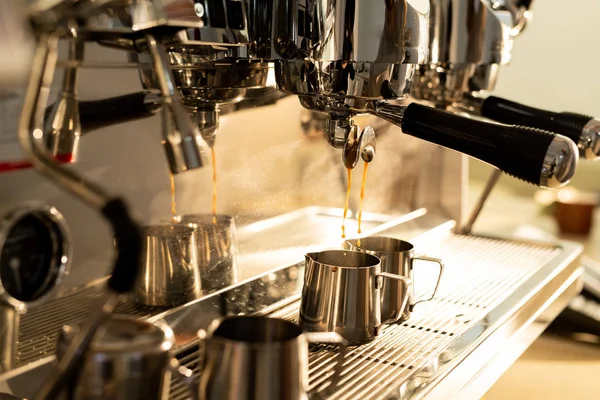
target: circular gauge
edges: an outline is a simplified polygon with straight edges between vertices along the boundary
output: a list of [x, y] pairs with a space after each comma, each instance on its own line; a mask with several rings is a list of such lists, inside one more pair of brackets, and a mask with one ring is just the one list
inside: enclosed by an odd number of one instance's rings
[[70, 245], [66, 224], [61, 214], [54, 207], [36, 206], [29, 206], [15, 211], [6, 216], [0, 224], [0, 296], [13, 305], [33, 302], [48, 294], [59, 282], [66, 270], [69, 261]]

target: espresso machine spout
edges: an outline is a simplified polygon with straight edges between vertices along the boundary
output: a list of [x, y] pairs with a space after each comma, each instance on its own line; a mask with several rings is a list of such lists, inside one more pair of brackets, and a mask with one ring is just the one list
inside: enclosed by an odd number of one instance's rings
[[372, 127], [368, 126], [361, 131], [359, 127], [354, 122], [351, 115], [339, 114], [328, 114], [325, 124], [325, 135], [328, 142], [332, 147], [342, 150], [342, 160], [346, 169], [353, 169], [361, 158], [367, 163], [373, 161], [376, 151], [376, 137], [375, 132]]
[[156, 74], [162, 96], [163, 138], [162, 142], [165, 148], [171, 172], [175, 174], [191, 169], [202, 167], [207, 163], [207, 146], [202, 137], [198, 128], [191, 120], [183, 105], [181, 97], [176, 87], [174, 78], [168, 62], [168, 56], [163, 44], [157, 41], [151, 33], [146, 35], [148, 48]]
[[200, 107], [191, 109], [190, 113], [193, 121], [198, 128], [203, 139], [210, 148], [214, 147], [219, 125], [219, 119], [220, 111], [216, 105], [204, 108]]
[[[44, 131], [46, 136], [47, 146], [54, 158], [62, 162], [76, 162], [80, 137], [81, 135], [81, 126], [77, 93], [78, 68], [75, 64], [74, 66], [65, 67], [63, 85], [60, 100], [51, 107], [50, 112], [45, 119], [45, 126]], [[75, 36], [70, 40], [69, 51], [69, 61], [79, 62], [83, 62], [84, 43], [81, 39], [77, 38], [77, 30], [73, 28], [70, 32]]]

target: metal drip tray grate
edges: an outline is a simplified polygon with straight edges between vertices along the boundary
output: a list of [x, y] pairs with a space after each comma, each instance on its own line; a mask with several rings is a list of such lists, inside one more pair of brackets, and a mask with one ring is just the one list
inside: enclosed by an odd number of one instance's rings
[[[466, 333], [482, 333], [494, 322], [487, 319], [491, 311], [508, 298], [529, 279], [554, 260], [563, 250], [557, 247], [535, 245], [487, 238], [448, 234], [440, 238], [425, 236], [414, 241], [418, 252], [442, 258], [447, 266], [436, 300], [418, 305], [407, 323], [385, 326], [376, 340], [369, 344], [350, 348], [345, 361], [340, 385], [328, 399], [373, 399], [386, 398], [393, 388], [397, 397], [412, 392], [418, 385], [419, 380], [426, 380], [435, 375], [441, 362], [456, 358], [456, 342], [463, 339]], [[328, 346], [314, 346], [310, 354], [310, 386], [312, 392], [319, 392], [328, 386], [336, 360], [335, 348]], [[178, 355], [182, 363], [194, 369], [195, 374], [200, 374], [198, 348], [193, 345], [179, 351]], [[283, 318], [296, 322], [299, 302], [297, 301], [267, 315]], [[175, 400], [188, 399], [188, 394], [181, 384], [174, 380], [170, 397]], [[415, 281], [431, 282], [434, 277], [427, 279], [430, 272], [424, 267], [416, 270]], [[424, 295], [428, 288], [417, 288], [417, 294]]]
[[[316, 247], [333, 245], [339, 240], [341, 210], [316, 207], [309, 207], [251, 224], [238, 229], [238, 244], [240, 279], [245, 281], [268, 271], [302, 261], [305, 253]], [[48, 356], [54, 355], [57, 338], [62, 325], [82, 322], [87, 316], [92, 304], [100, 295], [101, 286], [95, 285], [49, 302], [31, 310], [21, 318], [15, 367], [19, 367]], [[367, 234], [388, 226], [394, 226], [425, 214], [425, 210], [419, 210], [403, 216], [374, 215], [365, 213], [363, 228]], [[164, 308], [141, 307], [129, 299], [124, 297], [122, 304], [117, 308], [116, 313], [148, 318], [166, 312]], [[356, 231], [356, 220], [352, 219], [347, 221], [348, 232]]]
[[[68, 296], [63, 297], [34, 309], [23, 316], [21, 320], [17, 352], [16, 367], [21, 366], [40, 358], [54, 354], [59, 331], [65, 324], [76, 323], [84, 320], [88, 313], [93, 303], [101, 294], [99, 287], [92, 287]], [[147, 317], [163, 310], [155, 308], [138, 306], [129, 301], [125, 301], [117, 307], [116, 313], [143, 317]]]

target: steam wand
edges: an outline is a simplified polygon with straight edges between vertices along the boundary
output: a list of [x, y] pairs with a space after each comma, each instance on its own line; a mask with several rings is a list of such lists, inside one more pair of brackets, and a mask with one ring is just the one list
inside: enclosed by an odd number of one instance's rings
[[42, 33], [38, 36], [31, 74], [26, 94], [19, 126], [19, 140], [24, 153], [37, 171], [58, 186], [72, 194], [97, 211], [111, 223], [115, 238], [117, 257], [111, 276], [107, 282], [107, 291], [92, 311], [79, 332], [74, 338], [60, 361], [56, 363], [33, 399], [38, 400], [56, 398], [67, 380], [71, 377], [98, 327], [117, 306], [119, 294], [129, 292], [134, 284], [139, 270], [142, 239], [138, 224], [133, 220], [123, 200], [119, 198], [112, 198], [100, 187], [86, 181], [74, 171], [62, 168], [51, 159], [45, 150], [42, 123], [52, 80], [57, 61], [59, 36], [55, 33]]

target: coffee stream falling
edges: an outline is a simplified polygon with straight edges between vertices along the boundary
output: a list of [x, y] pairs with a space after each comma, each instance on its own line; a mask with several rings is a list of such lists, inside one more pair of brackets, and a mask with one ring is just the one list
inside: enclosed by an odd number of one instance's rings
[[[358, 228], [357, 233], [359, 234], [362, 232], [361, 229], [362, 213], [366, 182], [369, 163], [365, 162], [364, 165], [362, 180], [361, 190], [360, 195], [360, 202], [359, 209], [357, 217], [358, 221]], [[357, 240], [357, 247], [360, 247], [361, 241], [359, 237]]]
[[347, 190], [344, 209], [343, 215], [342, 228], [342, 239], [346, 238], [345, 229], [345, 223], [349, 206], [349, 201], [351, 192], [352, 174], [352, 170], [351, 168], [347, 168]]
[[217, 181], [216, 158], [216, 154], [215, 149], [213, 146], [211, 149], [212, 158], [212, 162], [213, 176], [212, 174], [213, 182], [213, 186], [212, 209], [213, 217], [212, 221], [214, 225], [217, 223]]
[[174, 177], [172, 173], [170, 173], [170, 177], [171, 197], [171, 204], [172, 220], [175, 221], [176, 219], [177, 214], [176, 210], [175, 193], [175, 186]]
[[[217, 224], [217, 182], [216, 159], [216, 153], [214, 148], [215, 147], [211, 148], [212, 160], [212, 175], [213, 187], [212, 204], [213, 224]], [[170, 173], [171, 202], [172, 221], [176, 221], [177, 217], [175, 195], [175, 187], [174, 174]]]
[[[363, 172], [360, 195], [360, 201], [359, 210], [357, 215], [358, 225], [358, 234], [362, 233], [361, 228], [363, 203], [365, 194], [365, 190], [367, 175], [368, 167], [369, 163], [365, 162]], [[351, 192], [352, 174], [352, 168], [347, 168], [348, 177], [347, 182], [347, 190], [344, 209], [343, 215], [342, 228], [342, 239], [346, 238], [345, 228], [345, 224], [347, 216], [349, 205], [349, 201]], [[360, 246], [360, 237], [357, 241], [357, 246]]]

